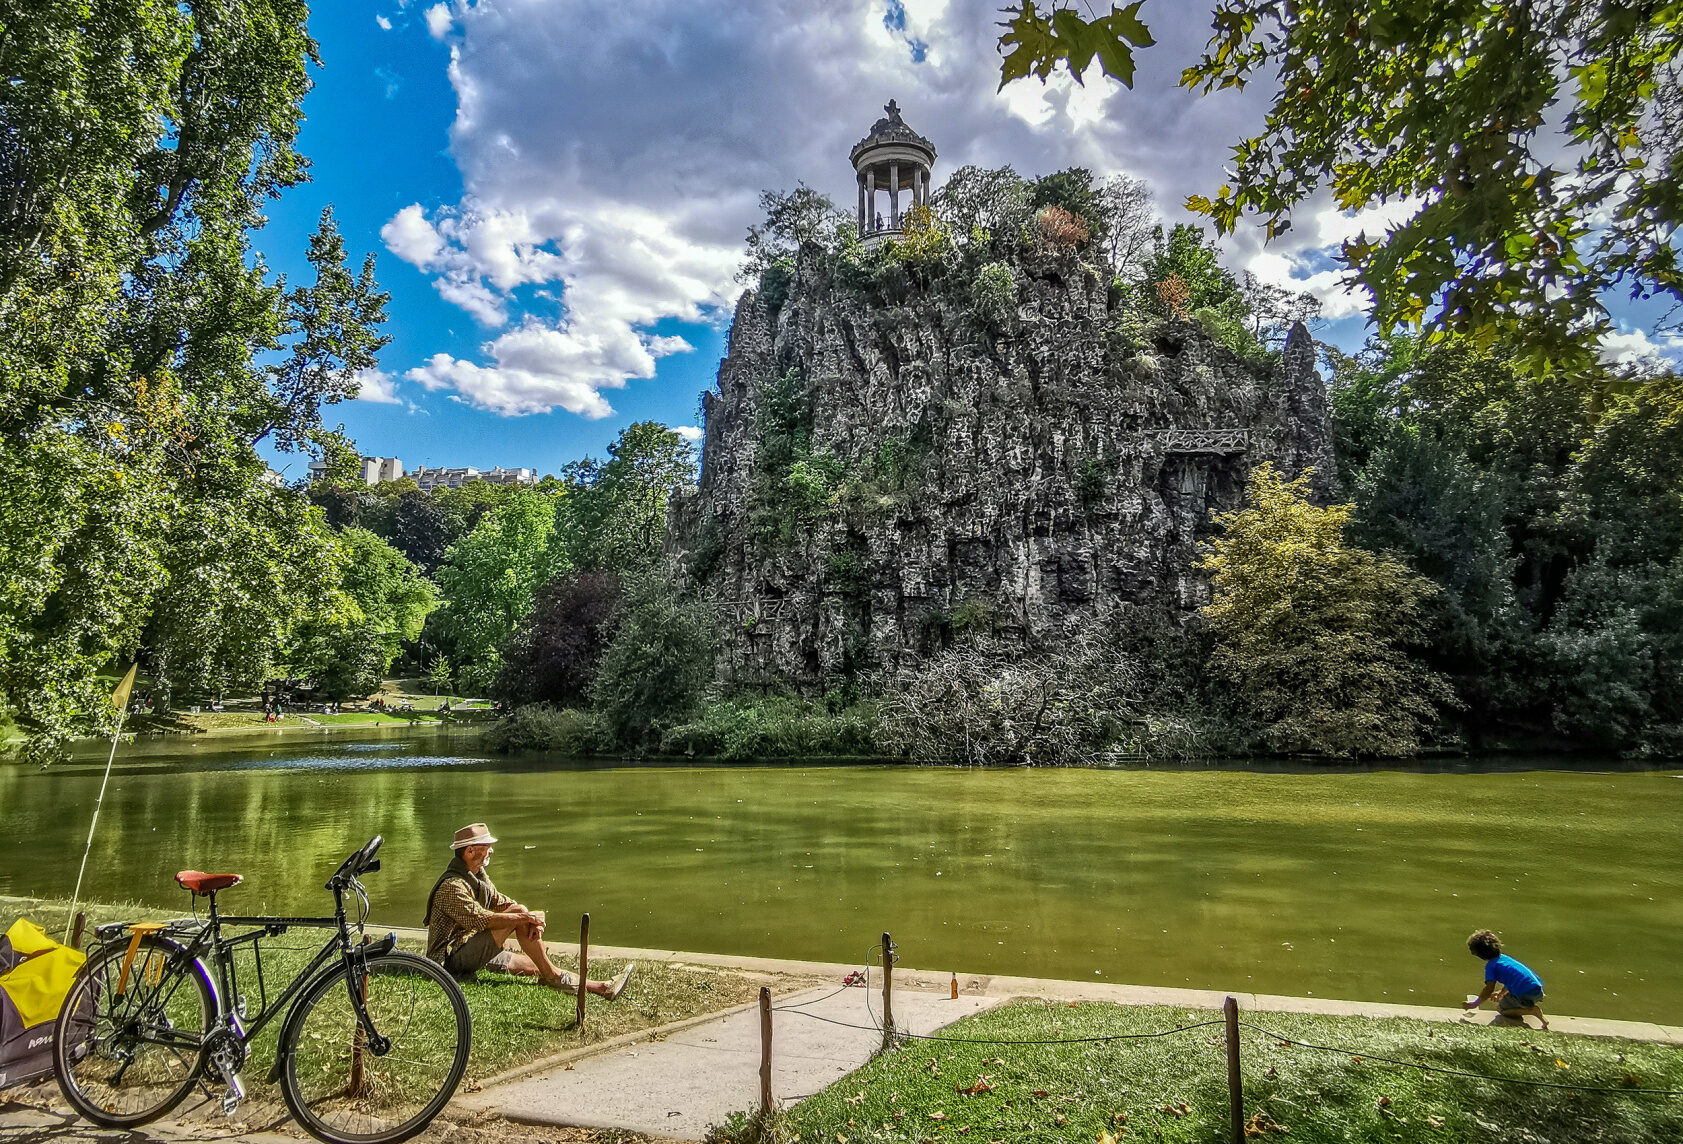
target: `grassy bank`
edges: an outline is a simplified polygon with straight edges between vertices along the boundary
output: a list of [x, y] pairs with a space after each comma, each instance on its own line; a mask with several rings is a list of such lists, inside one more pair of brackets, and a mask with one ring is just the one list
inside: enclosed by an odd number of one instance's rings
[[[624, 994], [613, 1003], [591, 996], [584, 1029], [575, 1027], [576, 1000], [526, 980], [486, 974], [462, 986], [473, 1020], [474, 1039], [467, 1077], [469, 1083], [553, 1054], [752, 1001], [762, 981], [739, 974], [662, 962], [640, 963]], [[272, 991], [283, 986], [309, 961], [331, 930], [295, 929], [264, 943], [264, 973]], [[0, 931], [17, 916], [26, 916], [58, 939], [64, 935], [69, 906], [64, 900], [0, 899]], [[281, 1023], [278, 1018], [255, 1039], [244, 1077], [256, 1100], [279, 1102], [279, 1089], [262, 1083], [271, 1064]], [[88, 904], [82, 907], [89, 915], [88, 930], [106, 921], [162, 919], [180, 914], [131, 905]], [[248, 954], [242, 952], [236, 966], [253, 1012], [257, 1008], [256, 981]], [[591, 979], [608, 979], [625, 966], [622, 961], [592, 958]], [[577, 971], [576, 958], [557, 956], [554, 960], [565, 969]], [[421, 952], [419, 941], [402, 941], [399, 947]], [[370, 922], [369, 933], [378, 934], [384, 929]]]
[[[785, 697], [748, 698], [707, 702], [687, 720], [662, 729], [657, 738], [632, 753], [742, 761], [772, 758], [830, 758], [875, 756], [876, 709], [869, 701], [835, 707], [816, 701]], [[519, 708], [486, 730], [486, 745], [502, 751], [533, 750], [585, 756], [603, 756], [627, 753], [624, 744], [617, 742], [602, 718], [591, 710], [538, 704]]]
[[[1345, 1050], [1330, 1053], [1293, 1045], [1249, 1028], [1241, 1028], [1245, 1108], [1250, 1138], [1318, 1142], [1462, 1141], [1567, 1144], [1620, 1144], [1683, 1139], [1683, 1097], [1642, 1096], [1630, 1088], [1683, 1089], [1683, 1051], [1674, 1047], [1474, 1025], [1281, 1014], [1242, 1014], [1242, 1018], [1284, 1038]], [[968, 1044], [959, 1042], [1092, 1038], [1173, 1029], [1221, 1019], [1218, 1011], [1020, 1001], [953, 1025], [936, 1040], [912, 1040], [789, 1111], [782, 1127], [784, 1140], [926, 1143], [933, 1140], [1050, 1141], [1141, 1140], [1206, 1144], [1227, 1139], [1228, 1091], [1223, 1029], [1215, 1024], [1158, 1038], [1051, 1045]], [[1381, 1057], [1504, 1078], [1620, 1091], [1584, 1092], [1433, 1073], [1378, 1061]]]

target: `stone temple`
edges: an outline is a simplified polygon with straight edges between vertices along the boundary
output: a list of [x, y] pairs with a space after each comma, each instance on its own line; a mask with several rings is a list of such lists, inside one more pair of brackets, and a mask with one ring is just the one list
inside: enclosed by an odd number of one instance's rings
[[930, 200], [935, 148], [904, 123], [892, 104], [854, 151], [860, 235], [873, 250], [850, 270], [842, 256], [809, 245], [785, 272], [739, 299], [715, 389], [703, 395], [704, 436], [698, 489], [673, 503], [671, 545], [718, 615], [719, 675], [728, 682], [795, 687], [808, 692], [912, 665], [965, 629], [983, 626], [1001, 638], [1044, 646], [1132, 607], [1184, 618], [1208, 601], [1208, 585], [1194, 565], [1215, 513], [1240, 507], [1248, 473], [1266, 461], [1292, 476], [1309, 467], [1323, 496], [1335, 477], [1327, 394], [1308, 332], [1299, 324], [1271, 363], [1252, 367], [1188, 319], [1148, 320], [1130, 309], [1105, 268], [1074, 253], [1024, 244], [986, 257], [1010, 271], [1016, 307], [1000, 321], [979, 318], [971, 294], [978, 269], [956, 255], [943, 270], [925, 273], [892, 260], [905, 209]]

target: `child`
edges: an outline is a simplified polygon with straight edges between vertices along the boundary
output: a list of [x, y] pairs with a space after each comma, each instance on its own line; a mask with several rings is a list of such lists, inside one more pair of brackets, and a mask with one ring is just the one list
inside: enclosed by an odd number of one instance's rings
[[1537, 1015], [1544, 1031], [1549, 1029], [1548, 1023], [1538, 1005], [1544, 994], [1542, 981], [1531, 969], [1514, 959], [1502, 954], [1500, 940], [1491, 930], [1479, 930], [1468, 938], [1468, 948], [1476, 956], [1486, 961], [1484, 986], [1480, 994], [1463, 1005], [1467, 1009], [1476, 1009], [1495, 992], [1498, 984], [1505, 990], [1496, 1003], [1499, 1015], [1521, 1020], [1526, 1015]]

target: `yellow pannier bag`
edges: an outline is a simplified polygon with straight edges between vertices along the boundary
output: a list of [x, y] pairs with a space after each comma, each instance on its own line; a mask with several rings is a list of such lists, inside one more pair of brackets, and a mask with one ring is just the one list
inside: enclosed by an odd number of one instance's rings
[[81, 952], [55, 943], [39, 926], [20, 917], [0, 939], [0, 994], [0, 1089], [21, 1083], [51, 1071], [51, 1048], [59, 1009], [86, 957]]

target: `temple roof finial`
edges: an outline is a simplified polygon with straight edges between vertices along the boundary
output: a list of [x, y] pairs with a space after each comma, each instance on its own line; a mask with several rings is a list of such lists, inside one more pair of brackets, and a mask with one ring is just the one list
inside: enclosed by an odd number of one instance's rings
[[900, 124], [902, 121], [896, 99], [891, 99], [884, 107], [890, 121], [895, 124]]

